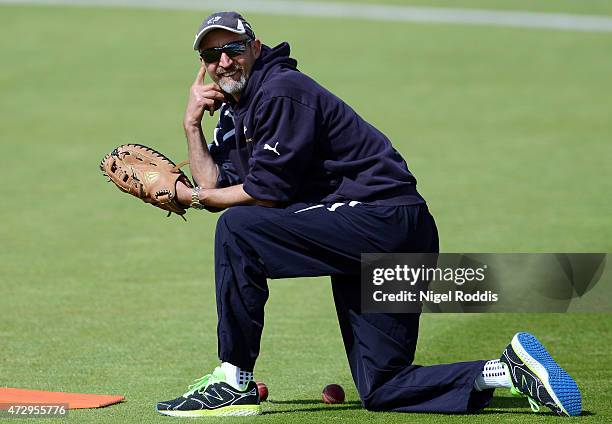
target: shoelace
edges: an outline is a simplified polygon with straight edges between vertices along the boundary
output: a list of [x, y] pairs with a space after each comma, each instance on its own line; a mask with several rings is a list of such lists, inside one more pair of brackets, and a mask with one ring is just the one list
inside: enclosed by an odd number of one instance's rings
[[224, 380], [219, 374], [221, 371], [219, 367], [216, 367], [212, 374], [205, 375], [200, 378], [195, 380], [194, 384], [188, 386], [188, 391], [182, 396], [186, 398], [192, 394], [193, 395], [196, 391], [201, 393], [204, 390], [210, 385]]

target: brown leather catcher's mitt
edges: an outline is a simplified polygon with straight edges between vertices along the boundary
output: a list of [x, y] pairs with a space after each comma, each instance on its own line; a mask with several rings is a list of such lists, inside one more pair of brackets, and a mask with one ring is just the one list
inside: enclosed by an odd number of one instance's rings
[[176, 199], [176, 187], [177, 181], [181, 181], [189, 187], [193, 187], [189, 179], [179, 168], [188, 163], [188, 160], [177, 165], [167, 157], [153, 149], [139, 144], [125, 144], [116, 148], [104, 157], [100, 164], [100, 169], [119, 189], [155, 206], [168, 211], [168, 216], [173, 212], [182, 216], [187, 212]]

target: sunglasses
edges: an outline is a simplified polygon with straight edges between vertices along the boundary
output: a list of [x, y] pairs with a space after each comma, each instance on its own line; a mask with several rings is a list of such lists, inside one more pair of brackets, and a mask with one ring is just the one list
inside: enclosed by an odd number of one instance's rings
[[253, 40], [247, 39], [229, 43], [221, 47], [215, 47], [199, 51], [200, 57], [207, 63], [215, 63], [219, 61], [223, 52], [232, 58], [244, 53], [246, 50], [246, 46]]

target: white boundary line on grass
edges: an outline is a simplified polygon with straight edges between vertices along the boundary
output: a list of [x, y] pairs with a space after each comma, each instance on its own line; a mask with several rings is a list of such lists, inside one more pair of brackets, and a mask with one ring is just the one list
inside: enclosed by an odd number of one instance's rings
[[435, 8], [427, 7], [364, 4], [311, 2], [296, 0], [225, 0], [221, 1], [195, 0], [0, 0], [0, 4], [21, 5], [53, 5], [146, 8], [159, 9], [216, 10], [222, 9], [227, 10], [235, 9], [242, 12], [259, 13], [292, 16], [309, 16], [351, 18], [381, 21], [458, 24], [469, 25], [483, 25], [595, 32], [612, 32], [612, 17], [519, 11], [498, 11], [474, 9]]

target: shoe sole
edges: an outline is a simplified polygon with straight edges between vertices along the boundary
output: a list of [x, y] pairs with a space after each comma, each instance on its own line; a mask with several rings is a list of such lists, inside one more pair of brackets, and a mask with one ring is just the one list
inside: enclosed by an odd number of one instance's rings
[[511, 345], [516, 354], [523, 362], [542, 382], [544, 386], [555, 403], [562, 411], [565, 415], [572, 416], [578, 416], [581, 412], [581, 396], [576, 382], [570, 377], [568, 373], [559, 366], [536, 337], [528, 333], [517, 333], [512, 340]]
[[179, 410], [157, 410], [160, 414], [177, 417], [192, 417], [221, 416], [252, 416], [261, 414], [261, 405], [234, 405], [209, 410], [208, 409], [200, 410], [183, 411]]

